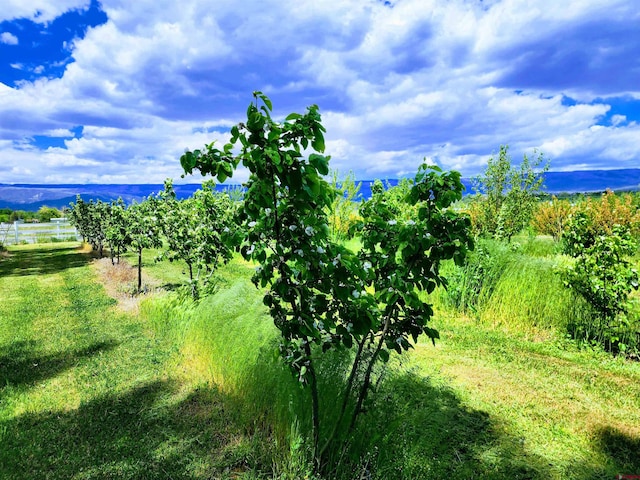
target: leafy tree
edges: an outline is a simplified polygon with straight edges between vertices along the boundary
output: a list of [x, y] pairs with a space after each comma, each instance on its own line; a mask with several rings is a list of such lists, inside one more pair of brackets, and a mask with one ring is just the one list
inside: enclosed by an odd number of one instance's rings
[[199, 282], [206, 287], [212, 274], [220, 263], [228, 261], [232, 256], [233, 249], [229, 245], [228, 236], [233, 235], [232, 230], [236, 230], [232, 220], [235, 205], [226, 193], [217, 193], [213, 181], [205, 182], [200, 190], [196, 191], [191, 199], [177, 200], [171, 181], [167, 179], [164, 191], [160, 194], [162, 201], [158, 204], [161, 211], [161, 226], [166, 242], [166, 248], [161, 256], [172, 261], [179, 259], [184, 261], [188, 268], [191, 294], [195, 300], [200, 296]]
[[128, 227], [128, 231], [131, 241], [131, 246], [138, 255], [138, 268], [137, 291], [142, 292], [142, 253], [145, 248], [158, 248], [162, 247], [162, 243], [160, 223], [157, 215], [158, 209], [158, 199], [152, 196], [140, 203], [135, 203], [129, 206], [126, 211], [126, 215]]
[[[474, 224], [476, 234], [509, 240], [529, 224], [536, 204], [536, 198], [540, 193], [543, 182], [543, 173], [549, 169], [548, 163], [544, 164], [544, 157], [541, 152], [532, 162], [525, 153], [522, 163], [517, 167], [512, 165], [507, 146], [501, 146], [498, 158], [491, 157], [484, 173], [475, 179], [475, 185], [476, 193], [475, 204], [472, 208]], [[542, 170], [536, 170], [542, 165]]]
[[126, 209], [124, 202], [120, 197], [118, 200], [111, 203], [107, 210], [107, 216], [105, 224], [105, 237], [109, 250], [112, 264], [114, 264], [116, 259], [119, 264], [121, 255], [126, 252], [131, 243], [131, 238], [128, 231], [128, 227]]
[[55, 208], [43, 206], [37, 211], [37, 217], [39, 221], [45, 223], [50, 222], [52, 218], [58, 218], [62, 217], [62, 212]]
[[551, 235], [556, 242], [560, 240], [571, 217], [575, 209], [567, 199], [559, 199], [554, 196], [551, 201], [546, 201], [539, 204], [532, 218], [531, 223], [534, 229], [539, 233], [545, 235]]
[[10, 213], [9, 218], [9, 222], [13, 222], [21, 220], [28, 221], [33, 221], [36, 217], [36, 213], [22, 210], [15, 210]]
[[[398, 221], [384, 194], [376, 195], [359, 209], [362, 219], [356, 229], [363, 239], [364, 249], [357, 254], [330, 240], [328, 214], [337, 193], [321, 176], [328, 174], [329, 157], [324, 156], [324, 132], [317, 106], [309, 107], [306, 114], [291, 113], [282, 124], [272, 119], [271, 101], [259, 91], [247, 111], [247, 121], [231, 128], [231, 141], [220, 150], [210, 143], [204, 151], [186, 152], [180, 159], [186, 174], [196, 170], [223, 180], [231, 176], [240, 162], [250, 171], [245, 198], [240, 217], [246, 233], [239, 246], [243, 256], [260, 264], [253, 277], [254, 284], [268, 288], [263, 300], [282, 336], [280, 352], [299, 380], [310, 391], [314, 466], [316, 471], [330, 468], [327, 462], [331, 452], [352, 430], [371, 386], [374, 365], [389, 358], [389, 351], [404, 352], [422, 332], [434, 340], [439, 334], [427, 325], [433, 313], [430, 305], [419, 299], [417, 290], [432, 291], [437, 285], [446, 283], [439, 270], [441, 260], [452, 258], [460, 264], [473, 244], [468, 232], [470, 219], [447, 208], [461, 196], [462, 188], [459, 172], [445, 173], [436, 168], [421, 167], [406, 201], [408, 205], [416, 205], [419, 215], [416, 221]], [[338, 423], [321, 427], [317, 372], [314, 358], [320, 352], [344, 348], [355, 350], [345, 389], [341, 397]], [[310, 147], [314, 151], [306, 159], [302, 153]], [[239, 142], [241, 151], [237, 155], [233, 150]]]
[[616, 226], [622, 226], [628, 229], [632, 235], [636, 237], [640, 236], [640, 209], [634, 200], [634, 196], [628, 193], [624, 194], [617, 194], [610, 190], [607, 190], [598, 198], [589, 197], [578, 206], [578, 210], [583, 212], [590, 219], [589, 223], [593, 232], [610, 234]]
[[85, 241], [90, 243], [93, 249], [99, 252], [101, 258], [103, 254], [104, 243], [106, 239], [106, 220], [108, 216], [109, 205], [99, 200], [94, 203], [93, 200], [86, 202], [78, 195], [77, 195], [75, 204], [71, 202], [70, 219], [71, 222], [76, 228]]

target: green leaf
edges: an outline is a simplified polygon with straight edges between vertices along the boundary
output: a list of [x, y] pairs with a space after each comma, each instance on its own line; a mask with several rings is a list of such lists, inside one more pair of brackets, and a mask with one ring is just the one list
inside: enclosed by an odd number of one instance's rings
[[267, 108], [271, 111], [273, 110], [272, 102], [271, 101], [267, 96], [263, 94], [264, 95], [260, 95], [260, 97], [265, 104]]
[[285, 119], [285, 121], [297, 120], [303, 117], [299, 114], [294, 112], [294, 113], [289, 114]]
[[389, 360], [390, 356], [389, 351], [382, 349], [379, 352], [379, 356], [384, 363], [387, 363]]
[[315, 167], [318, 172], [322, 175], [326, 175], [329, 173], [328, 160], [325, 156], [313, 153], [309, 157], [309, 161], [312, 166]]
[[325, 149], [325, 146], [324, 137], [322, 133], [319, 129], [314, 129], [314, 137], [312, 141], [312, 147], [317, 151], [322, 153]]

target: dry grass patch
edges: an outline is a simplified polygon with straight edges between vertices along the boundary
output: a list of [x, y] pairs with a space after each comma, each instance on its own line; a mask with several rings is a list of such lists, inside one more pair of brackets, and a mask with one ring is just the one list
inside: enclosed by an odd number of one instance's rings
[[135, 294], [135, 290], [137, 281], [137, 270], [125, 261], [121, 260], [120, 263], [112, 264], [110, 258], [98, 258], [93, 263], [93, 268], [109, 296], [117, 300], [119, 308], [126, 312], [137, 313], [139, 308], [139, 304], [142, 297]]

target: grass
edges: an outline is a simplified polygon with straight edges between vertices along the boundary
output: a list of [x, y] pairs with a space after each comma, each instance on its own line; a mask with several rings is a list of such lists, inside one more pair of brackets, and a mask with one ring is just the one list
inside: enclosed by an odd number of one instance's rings
[[470, 461], [477, 471], [484, 472], [479, 478], [518, 478], [514, 474], [520, 470], [525, 478], [611, 478], [620, 473], [640, 472], [640, 364], [623, 360], [597, 350], [579, 350], [571, 343], [535, 342], [523, 335], [487, 328], [475, 320], [445, 316], [437, 324], [444, 337], [435, 348], [426, 344], [418, 344], [410, 363], [412, 369], [420, 378], [443, 383], [449, 395], [453, 395], [467, 414], [486, 416], [487, 423], [480, 434], [482, 445], [470, 444], [455, 464], [462, 465]]
[[[100, 284], [90, 257], [72, 245], [13, 249], [10, 257], [0, 260], [0, 421], [0, 478], [303, 478], [307, 474], [305, 433], [308, 429], [306, 396], [274, 354], [278, 335], [261, 302], [261, 294], [249, 281], [253, 266], [237, 258], [218, 271], [218, 293], [196, 304], [181, 302], [175, 292], [156, 290], [142, 301], [139, 315], [123, 312]], [[457, 479], [588, 479], [613, 478], [619, 473], [640, 474], [640, 365], [594, 349], [580, 349], [560, 335], [550, 335], [548, 324], [513, 327], [506, 321], [494, 323], [458, 315], [441, 307], [434, 322], [442, 337], [435, 346], [419, 342], [413, 352], [391, 363], [332, 478]], [[184, 279], [180, 263], [151, 264], [153, 253], [144, 256], [148, 284], [173, 288]], [[333, 398], [343, 379], [343, 360], [337, 355], [320, 363], [325, 401]], [[548, 246], [522, 246], [539, 252], [534, 261], [548, 261]], [[127, 280], [127, 275], [116, 272], [117, 281]]]
[[245, 432], [225, 411], [228, 400], [219, 390], [193, 375], [186, 375], [176, 359], [177, 349], [154, 332], [150, 325], [135, 316], [122, 312], [99, 284], [89, 255], [73, 245], [10, 247], [10, 257], [0, 260], [0, 289], [3, 293], [0, 309], [0, 479], [193, 478], [256, 478], [263, 469], [270, 470], [268, 450], [270, 445]]

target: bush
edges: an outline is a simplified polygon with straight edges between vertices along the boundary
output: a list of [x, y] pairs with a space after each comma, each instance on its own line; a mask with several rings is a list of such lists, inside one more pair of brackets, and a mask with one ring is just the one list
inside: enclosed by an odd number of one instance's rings
[[617, 225], [627, 228], [630, 234], [636, 237], [640, 236], [640, 210], [634, 201], [634, 197], [630, 194], [616, 194], [608, 189], [599, 199], [589, 198], [579, 206], [579, 211], [583, 212], [590, 220], [590, 232], [595, 235], [602, 233], [607, 234], [611, 234]]
[[559, 200], [554, 196], [551, 201], [544, 202], [540, 203], [536, 209], [531, 222], [532, 226], [537, 233], [544, 235], [551, 235], [555, 241], [559, 241], [569, 220], [575, 209], [568, 200]]
[[62, 212], [58, 209], [45, 206], [42, 206], [37, 213], [37, 217], [40, 222], [46, 223], [50, 222], [52, 218], [59, 218], [63, 216]]
[[[563, 271], [564, 284], [587, 301], [594, 313], [588, 325], [576, 325], [575, 332], [587, 340], [595, 340], [604, 344], [607, 349], [625, 351], [630, 347], [635, 350], [640, 346], [640, 325], [628, 318], [629, 304], [629, 296], [632, 290], [638, 289], [640, 279], [629, 259], [637, 250], [637, 244], [632, 238], [628, 227], [616, 225], [607, 232], [607, 223], [610, 219], [604, 221], [602, 217], [597, 217], [598, 225], [583, 212], [578, 212], [570, 222], [563, 238], [565, 252], [575, 259], [574, 263]], [[610, 211], [607, 206], [601, 211]]]

